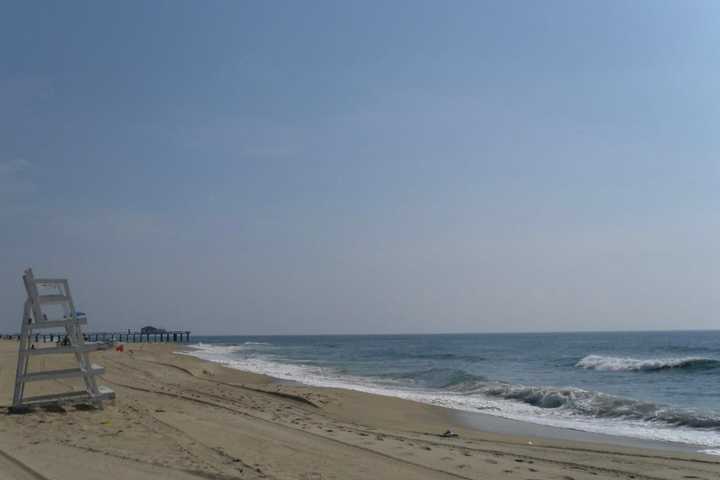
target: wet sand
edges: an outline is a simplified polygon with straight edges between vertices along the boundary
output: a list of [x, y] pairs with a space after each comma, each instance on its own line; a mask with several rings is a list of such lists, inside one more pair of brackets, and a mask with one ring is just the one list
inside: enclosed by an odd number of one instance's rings
[[[275, 383], [270, 377], [230, 369], [187, 356], [173, 354], [178, 345], [126, 345], [126, 351], [93, 353], [93, 362], [107, 367], [101, 383], [114, 389], [118, 398], [102, 410], [75, 408], [40, 410], [25, 415], [7, 415], [13, 387], [17, 342], [0, 340], [0, 479], [209, 479], [451, 479], [566, 480], [603, 479], [720, 479], [720, 458], [688, 452], [634, 447], [524, 434], [521, 429], [510, 434], [487, 432], [483, 421], [469, 422], [450, 410], [400, 399], [351, 391]], [[29, 395], [80, 388], [77, 380], [29, 383]], [[62, 368], [57, 356], [33, 357], [31, 368]], [[459, 433], [459, 438], [443, 438], [440, 434], [449, 428]]]
[[689, 444], [641, 439], [563, 428], [532, 423], [518, 420], [509, 419], [484, 413], [477, 413], [461, 411], [454, 411], [454, 418], [466, 426], [484, 431], [540, 439], [551, 439], [568, 441], [601, 444], [612, 446], [625, 446], [644, 449], [667, 450], [673, 452], [699, 453], [707, 447]]

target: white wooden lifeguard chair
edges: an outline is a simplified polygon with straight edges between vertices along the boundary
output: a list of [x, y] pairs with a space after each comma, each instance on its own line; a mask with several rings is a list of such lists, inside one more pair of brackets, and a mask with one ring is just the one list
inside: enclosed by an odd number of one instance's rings
[[[115, 393], [107, 387], [98, 387], [95, 377], [104, 373], [104, 368], [90, 363], [89, 352], [107, 349], [113, 345], [106, 343], [86, 343], [80, 326], [87, 323], [87, 318], [78, 318], [67, 279], [35, 279], [31, 268], [24, 271], [23, 280], [27, 296], [24, 305], [14, 392], [12, 410], [20, 411], [33, 407], [67, 404], [91, 404], [102, 409], [102, 401], [114, 399]], [[51, 380], [82, 377], [85, 389], [55, 394], [30, 397], [24, 397], [24, 390], [26, 382]], [[32, 372], [28, 372], [30, 357], [39, 355], [68, 354], [73, 353], [79, 367], [75, 368]], [[59, 342], [57, 346], [46, 348], [35, 348], [32, 341], [33, 332], [40, 329], [58, 329], [64, 328], [66, 341]], [[53, 314], [61, 313], [63, 318], [48, 318]]]

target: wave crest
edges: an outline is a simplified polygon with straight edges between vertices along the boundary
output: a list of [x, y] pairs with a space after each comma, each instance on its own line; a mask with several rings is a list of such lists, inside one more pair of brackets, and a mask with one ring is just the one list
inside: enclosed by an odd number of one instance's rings
[[220, 355], [232, 353], [241, 351], [245, 348], [239, 345], [228, 345], [210, 344], [206, 344], [201, 342], [188, 346], [197, 351], [213, 354]]
[[659, 422], [675, 426], [683, 426], [695, 428], [716, 430], [720, 429], [720, 416], [693, 410], [667, 407], [650, 402], [634, 400], [572, 387], [557, 388], [553, 387], [540, 387], [506, 384], [493, 384], [479, 388], [474, 392], [493, 397], [518, 401], [541, 408], [570, 410], [572, 413], [599, 418], [619, 418], [652, 422]]
[[577, 362], [575, 366], [579, 368], [589, 369], [603, 371], [655, 371], [673, 369], [707, 369], [720, 367], [720, 361], [708, 358], [698, 357], [671, 358], [659, 359], [637, 359], [626, 357], [617, 357], [597, 355], [588, 355]]
[[485, 377], [474, 375], [463, 370], [443, 368], [430, 368], [432, 369], [402, 373], [392, 373], [383, 375], [383, 378], [387, 378], [393, 380], [399, 380], [417, 386], [429, 388], [446, 389], [457, 391], [463, 391], [472, 389], [486, 381]]

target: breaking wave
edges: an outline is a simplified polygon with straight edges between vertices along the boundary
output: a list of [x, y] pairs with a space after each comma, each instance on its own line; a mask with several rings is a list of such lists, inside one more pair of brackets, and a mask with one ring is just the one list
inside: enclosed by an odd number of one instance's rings
[[707, 449], [705, 453], [720, 452], [720, 416], [718, 412], [675, 407], [621, 397], [575, 387], [530, 386], [491, 380], [461, 369], [437, 368], [390, 373], [368, 377], [351, 375], [341, 369], [315, 365], [279, 362], [274, 356], [258, 355], [251, 347], [234, 344], [219, 345], [195, 344], [192, 351], [177, 352], [224, 364], [229, 367], [268, 375], [278, 378], [321, 387], [346, 388], [377, 394], [394, 396], [464, 411], [481, 412], [512, 419], [559, 427], [626, 436], [701, 445]]
[[215, 354], [219, 355], [242, 351], [244, 346], [234, 344], [230, 345], [210, 344], [200, 343], [195, 344], [190, 346], [199, 351], [205, 352], [211, 354]]
[[720, 367], [720, 361], [714, 359], [699, 357], [667, 358], [663, 359], [639, 359], [624, 357], [618, 357], [595, 355], [588, 355], [577, 362], [576, 367], [580, 368], [603, 371], [656, 371], [674, 369], [711, 369]]
[[576, 414], [606, 419], [610, 418], [659, 422], [672, 426], [682, 426], [701, 429], [720, 430], [720, 417], [694, 410], [668, 407], [649, 402], [634, 400], [572, 387], [561, 388], [529, 386], [497, 383], [481, 387], [473, 392], [488, 396], [517, 401], [545, 409], [564, 409]]
[[446, 389], [456, 391], [468, 390], [481, 384], [488, 380], [484, 377], [474, 375], [459, 369], [434, 368], [425, 370], [399, 373], [389, 373], [381, 376], [382, 379], [389, 379], [400, 383], [404, 383], [419, 387], [439, 389]]
[[466, 396], [480, 396], [518, 402], [543, 409], [563, 411], [570, 414], [603, 419], [618, 419], [657, 422], [671, 426], [682, 426], [700, 429], [720, 430], [720, 416], [689, 409], [674, 408], [644, 401], [635, 400], [573, 387], [560, 387], [528, 386], [488, 380], [484, 377], [471, 374], [463, 370], [435, 368], [426, 370], [403, 373], [387, 374], [382, 377], [423, 388], [439, 389]]

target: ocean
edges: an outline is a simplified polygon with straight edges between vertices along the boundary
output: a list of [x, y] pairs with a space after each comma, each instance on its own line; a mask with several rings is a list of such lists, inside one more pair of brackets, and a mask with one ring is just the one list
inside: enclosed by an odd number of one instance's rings
[[224, 336], [198, 337], [189, 354], [232, 367], [310, 385], [345, 388], [400, 397], [469, 412], [477, 412], [549, 426], [643, 439], [689, 444], [707, 453], [720, 454], [720, 331], [631, 332], [506, 334], [262, 336]]

